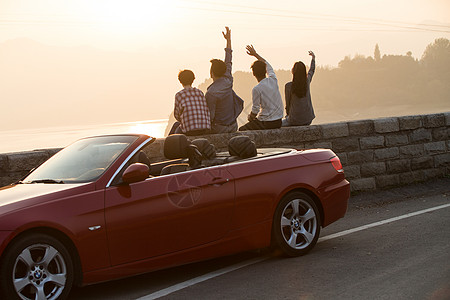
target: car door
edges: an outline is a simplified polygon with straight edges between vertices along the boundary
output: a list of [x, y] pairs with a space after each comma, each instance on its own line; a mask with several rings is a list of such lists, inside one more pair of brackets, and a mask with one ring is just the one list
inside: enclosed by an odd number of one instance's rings
[[153, 257], [202, 245], [220, 239], [229, 231], [234, 205], [234, 182], [231, 176], [223, 166], [217, 166], [150, 178], [144, 181], [132, 184], [106, 188], [105, 197], [105, 214], [108, 236], [108, 240], [112, 264], [115, 265]]

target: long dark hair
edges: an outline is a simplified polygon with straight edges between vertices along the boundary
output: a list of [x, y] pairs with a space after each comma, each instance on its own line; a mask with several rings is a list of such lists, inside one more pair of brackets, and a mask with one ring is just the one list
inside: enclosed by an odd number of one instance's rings
[[306, 68], [304, 63], [300, 61], [299, 61], [294, 64], [292, 71], [293, 75], [292, 86], [291, 92], [301, 98], [305, 96], [307, 91], [307, 79]]

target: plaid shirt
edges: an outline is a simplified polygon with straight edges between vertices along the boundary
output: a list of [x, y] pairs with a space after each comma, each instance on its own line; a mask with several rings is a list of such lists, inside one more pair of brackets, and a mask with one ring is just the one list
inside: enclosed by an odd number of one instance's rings
[[195, 130], [209, 129], [211, 128], [210, 119], [210, 113], [206, 101], [205, 97], [202, 91], [196, 88], [191, 87], [187, 87], [175, 94], [175, 99], [174, 118], [181, 123], [180, 128], [184, 133]]

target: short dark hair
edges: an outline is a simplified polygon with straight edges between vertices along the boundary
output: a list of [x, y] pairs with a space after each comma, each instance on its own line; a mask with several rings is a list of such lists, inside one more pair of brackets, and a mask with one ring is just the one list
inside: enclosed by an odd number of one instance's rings
[[266, 75], [266, 63], [262, 61], [258, 60], [254, 62], [251, 67], [253, 72], [253, 75], [258, 78], [265, 77]]
[[227, 68], [225, 62], [219, 59], [213, 59], [209, 62], [211, 62], [211, 73], [215, 75], [213, 76], [220, 77], [224, 76], [225, 73]]
[[183, 70], [179, 72], [178, 77], [178, 78], [180, 82], [183, 86], [190, 85], [192, 84], [195, 78], [195, 77], [194, 73], [190, 70]]

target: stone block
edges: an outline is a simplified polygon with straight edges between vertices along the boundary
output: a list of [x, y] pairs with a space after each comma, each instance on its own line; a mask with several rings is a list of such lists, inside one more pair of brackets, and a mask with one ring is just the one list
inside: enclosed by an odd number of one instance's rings
[[375, 160], [386, 160], [395, 159], [399, 157], [399, 148], [395, 147], [391, 147], [393, 148], [378, 149], [374, 150], [374, 154]]
[[424, 144], [424, 149], [426, 154], [432, 155], [434, 154], [445, 153], [447, 149], [446, 145], [447, 144], [443, 141], [439, 142], [435, 142]]
[[0, 171], [5, 171], [9, 168], [8, 163], [8, 159], [6, 154], [0, 154]]
[[380, 148], [384, 147], [385, 141], [385, 137], [380, 135], [381, 136], [376, 136], [364, 137], [360, 138], [360, 147], [362, 150], [369, 149], [373, 149]]
[[9, 185], [15, 181], [14, 179], [13, 181], [13, 179], [8, 176], [10, 175], [5, 174], [0, 177], [0, 188]]
[[390, 147], [391, 146], [396, 146], [405, 145], [409, 143], [408, 136], [405, 134], [395, 134], [393, 135], [389, 135], [385, 136], [386, 146]]
[[359, 150], [359, 142], [358, 138], [354, 137], [348, 137], [344, 138], [341, 138], [332, 140], [332, 147], [331, 149], [336, 152], [344, 152], [355, 151]]
[[318, 148], [327, 149], [331, 149], [332, 147], [332, 146], [331, 142], [315, 142], [313, 143], [305, 143], [305, 147], [308, 149], [320, 149]]
[[428, 156], [422, 156], [424, 157], [413, 158], [411, 161], [411, 169], [414, 170], [420, 170], [430, 168], [434, 167], [433, 166], [433, 158]]
[[421, 128], [413, 131], [409, 134], [410, 142], [413, 143], [419, 143], [428, 142], [432, 141], [432, 137], [431, 130]]
[[340, 160], [342, 165], [344, 166], [348, 165], [348, 157], [347, 153], [343, 152], [344, 153], [336, 153], [336, 154]]
[[252, 141], [254, 141], [257, 147], [279, 147], [285, 145], [289, 145], [295, 143], [295, 141], [298, 130], [299, 127], [288, 127], [284, 128], [268, 130], [264, 130], [244, 131], [240, 133], [249, 136]]
[[450, 127], [443, 127], [441, 128], [436, 128], [432, 130], [432, 136], [434, 141], [444, 141], [449, 139], [450, 137]]
[[294, 145], [285, 146], [288, 148], [291, 148], [299, 150], [311, 149], [308, 147], [306, 147], [306, 145], [302, 143], [297, 143]]
[[[277, 137], [274, 137], [275, 143], [275, 144], [282, 145], [286, 145], [294, 143], [295, 137], [297, 131], [297, 127], [283, 127], [283, 128], [276, 130]], [[262, 135], [265, 132], [261, 132]]]
[[372, 178], [363, 178], [350, 180], [351, 191], [357, 192], [364, 191], [368, 191], [375, 190], [376, 188], [376, 183], [375, 178], [371, 177]]
[[366, 177], [377, 176], [377, 175], [386, 173], [386, 166], [384, 162], [371, 162], [369, 163], [363, 163], [361, 166], [361, 173], [362, 177]]
[[61, 148], [48, 148], [50, 149], [45, 149], [45, 150], [47, 153], [49, 157], [49, 158], [56, 154], [57, 153], [61, 150], [63, 149]]
[[[262, 134], [262, 144], [266, 146], [266, 147], [282, 145], [289, 144], [293, 142], [294, 140], [293, 130], [290, 128], [286, 130], [276, 129], [261, 131], [263, 130], [252, 131], [248, 131], [242, 132], [243, 134], [249, 136], [253, 141], [256, 139], [252, 139], [253, 135], [258, 134], [260, 131]], [[286, 133], [283, 136], [282, 132]]]
[[432, 169], [428, 169], [422, 170], [423, 175], [425, 180], [428, 180], [436, 178], [443, 177], [445, 172], [443, 168], [430, 168]]
[[372, 150], [366, 150], [362, 151], [347, 152], [348, 160], [348, 164], [350, 165], [357, 164], [361, 164], [367, 162], [372, 162], [374, 159], [374, 151]]
[[305, 142], [321, 140], [322, 138], [322, 130], [320, 126], [298, 126], [300, 127], [296, 127], [296, 133], [294, 137], [294, 143]]
[[410, 160], [408, 159], [398, 159], [400, 160], [395, 160], [386, 162], [387, 173], [390, 174], [399, 173], [403, 173], [411, 171], [410, 162]]
[[[215, 134], [201, 136], [207, 139], [212, 144], [220, 151], [226, 151], [227, 149], [228, 141], [234, 136], [243, 135], [243, 133], [241, 132], [237, 132], [233, 133]], [[245, 133], [245, 135], [248, 135], [253, 142], [254, 140], [254, 136], [258, 134], [255, 132], [250, 132], [250, 131]], [[194, 139], [198, 137], [189, 137], [189, 139], [193, 140]]]
[[18, 172], [7, 172], [9, 173], [5, 175], [0, 178], [0, 187], [6, 186], [16, 182], [24, 177], [28, 172], [29, 171], [20, 171]]
[[423, 122], [422, 121], [422, 117], [418, 115], [414, 116], [409, 116], [399, 117], [399, 122], [400, 130], [408, 130], [417, 129], [421, 127], [422, 127]]
[[450, 126], [450, 112], [445, 112], [447, 113], [444, 113], [445, 120], [445, 124], [446, 126]]
[[349, 131], [348, 124], [343, 122], [341, 123], [335, 123], [319, 125], [322, 129], [322, 135], [324, 139], [330, 139], [334, 138], [345, 137], [349, 135]]
[[405, 185], [420, 182], [424, 181], [425, 179], [424, 173], [420, 170], [418, 171], [414, 171], [401, 174], [400, 179], [400, 184]]
[[444, 154], [440, 154], [433, 156], [434, 160], [434, 166], [437, 167], [441, 167], [450, 166], [450, 153], [446, 153]]
[[374, 128], [375, 132], [379, 133], [383, 133], [396, 132], [400, 130], [398, 118], [384, 118], [382, 119], [378, 119], [374, 120]]
[[356, 165], [351, 165], [353, 166], [345, 166], [344, 169], [344, 173], [347, 180], [361, 178], [360, 166]]
[[47, 160], [49, 156], [45, 151], [32, 151], [28, 152], [24, 152], [14, 153], [8, 154], [8, 159], [9, 163], [10, 171], [14, 172], [21, 171], [28, 171], [38, 166]]
[[[245, 135], [249, 137], [255, 144], [256, 147], [264, 147], [265, 145], [265, 141], [266, 137], [265, 134], [266, 133], [261, 130], [257, 130], [253, 131], [246, 131], [242, 132], [234, 133], [226, 137], [228, 138], [221, 141], [222, 148], [220, 148], [224, 151], [228, 151], [228, 146], [229, 138], [230, 140], [233, 136], [240, 135]], [[287, 144], [290, 144], [286, 142], [288, 141], [283, 141], [287, 143], [284, 143], [279, 145], [279, 146]], [[293, 136], [292, 135], [291, 140], [293, 140]]]
[[400, 185], [400, 178], [398, 174], [392, 174], [390, 175], [382, 175], [376, 176], [376, 183], [378, 188], [383, 188], [381, 189], [394, 187]]
[[424, 115], [424, 127], [427, 128], [432, 128], [445, 126], [446, 121], [445, 119], [445, 115], [441, 113], [439, 114]]
[[350, 136], [365, 136], [373, 133], [374, 131], [374, 125], [373, 120], [359, 120], [361, 121], [356, 121], [348, 122], [349, 132]]
[[402, 146], [399, 148], [400, 152], [400, 156], [401, 158], [403, 157], [408, 158], [422, 156], [424, 153], [424, 146], [423, 144], [419, 144], [417, 145], [410, 145]]

